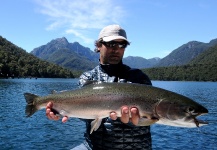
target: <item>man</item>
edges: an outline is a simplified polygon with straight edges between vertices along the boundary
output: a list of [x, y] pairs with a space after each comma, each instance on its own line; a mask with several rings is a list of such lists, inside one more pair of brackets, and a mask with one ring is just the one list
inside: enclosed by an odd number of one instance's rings
[[[116, 150], [121, 149], [131, 149], [129, 150], [136, 149], [151, 149], [151, 139], [150, 126], [137, 126], [139, 119], [139, 110], [136, 108], [129, 108], [126, 106], [122, 106], [122, 116], [118, 119], [115, 112], [112, 112], [108, 118], [104, 118], [99, 128], [90, 135], [90, 124], [92, 120], [85, 120], [87, 129], [84, 135], [85, 139], [84, 143], [73, 149], [97, 149], [101, 150], [106, 149]], [[80, 77], [79, 83], [81, 86], [84, 85], [87, 80], [94, 80], [106, 82], [124, 82], [146, 84], [151, 85], [151, 81], [141, 70], [137, 69], [133, 69], [123, 64], [122, 61], [125, 49], [130, 44], [127, 38], [126, 32], [118, 25], [109, 25], [102, 29], [99, 35], [98, 40], [96, 40], [95, 45], [96, 46], [95, 51], [100, 53], [100, 64], [90, 71], [83, 73]], [[46, 114], [48, 118], [53, 120], [57, 120], [60, 118], [54, 115], [52, 111], [52, 103], [47, 103]], [[62, 117], [62, 122], [66, 122], [68, 120], [68, 116]]]

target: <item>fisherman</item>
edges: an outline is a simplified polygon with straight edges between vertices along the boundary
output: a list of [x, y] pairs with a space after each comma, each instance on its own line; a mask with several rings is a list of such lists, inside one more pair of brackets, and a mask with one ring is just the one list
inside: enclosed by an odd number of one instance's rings
[[[82, 144], [72, 149], [75, 150], [92, 150], [115, 149], [127, 150], [137, 149], [141, 150], [145, 149], [149, 150], [152, 149], [152, 143], [150, 130], [150, 126], [137, 126], [139, 119], [139, 110], [136, 108], [128, 108], [127, 106], [123, 106], [121, 110], [122, 117], [118, 118], [117, 119], [116, 112], [111, 112], [110, 117], [103, 119], [101, 124], [99, 128], [90, 135], [90, 130], [91, 126], [90, 124], [92, 120], [85, 120], [86, 124], [86, 133], [84, 134], [85, 140]], [[99, 65], [92, 70], [84, 73], [80, 76], [79, 85], [84, 85], [87, 80], [93, 80], [105, 82], [118, 82], [137, 83], [142, 84], [153, 85], [148, 77], [148, 76], [138, 69], [133, 69], [126, 65], [122, 63], [122, 59], [126, 48], [131, 43], [127, 40], [127, 36], [125, 30], [118, 25], [110, 25], [103, 28], [99, 34], [98, 38], [95, 42], [95, 51], [100, 53]], [[53, 103], [49, 102], [46, 108], [46, 114], [49, 119], [54, 120], [58, 120], [60, 119], [52, 110]], [[62, 122], [66, 122], [69, 118], [66, 116], [62, 118]]]

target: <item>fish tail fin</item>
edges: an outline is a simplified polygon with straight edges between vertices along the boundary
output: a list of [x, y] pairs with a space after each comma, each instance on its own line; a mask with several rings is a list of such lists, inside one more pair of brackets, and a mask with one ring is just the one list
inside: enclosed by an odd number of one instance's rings
[[30, 117], [32, 115], [38, 110], [34, 102], [36, 101], [39, 96], [29, 93], [24, 93], [25, 98], [27, 103], [25, 111], [26, 117]]

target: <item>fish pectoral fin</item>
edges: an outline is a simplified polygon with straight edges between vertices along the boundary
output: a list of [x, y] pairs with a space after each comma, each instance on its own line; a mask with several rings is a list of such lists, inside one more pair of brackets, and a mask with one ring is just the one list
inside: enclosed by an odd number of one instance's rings
[[160, 119], [156, 118], [151, 118], [143, 117], [139, 119], [138, 126], [147, 126], [151, 125], [155, 123]]
[[90, 134], [94, 131], [96, 131], [99, 127], [101, 125], [102, 119], [101, 118], [97, 118], [91, 122], [91, 127]]

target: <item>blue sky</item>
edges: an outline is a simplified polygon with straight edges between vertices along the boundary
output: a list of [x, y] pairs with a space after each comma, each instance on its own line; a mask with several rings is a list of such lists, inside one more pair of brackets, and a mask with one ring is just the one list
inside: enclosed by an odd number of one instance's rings
[[0, 7], [0, 35], [28, 52], [32, 51], [35, 48], [48, 43], [53, 39], [64, 37], [71, 43], [77, 41], [83, 46], [88, 47], [92, 50], [94, 49], [94, 42], [97, 38], [100, 31], [104, 26], [111, 24], [119, 24], [126, 30], [128, 38], [131, 43], [131, 45], [126, 49], [125, 56], [140, 56], [148, 59], [149, 58], [158, 57], [162, 58], [169, 54], [171, 51], [190, 41], [198, 41], [207, 43], [211, 40], [217, 38], [217, 0], [1, 0]]

